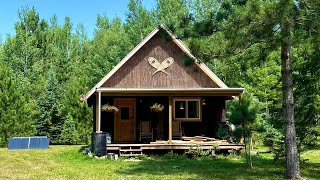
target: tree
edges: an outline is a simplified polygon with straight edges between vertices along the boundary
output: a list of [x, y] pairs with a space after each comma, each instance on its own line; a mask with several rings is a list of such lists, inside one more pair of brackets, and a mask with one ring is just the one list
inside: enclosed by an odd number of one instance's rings
[[32, 98], [33, 98], [39, 95], [43, 89], [44, 85], [44, 77], [47, 72], [44, 65], [46, 64], [45, 60], [46, 60], [43, 56], [45, 40], [45, 33], [47, 29], [47, 23], [43, 19], [41, 20], [38, 14], [33, 7], [32, 9], [27, 8], [23, 8], [18, 12], [19, 20], [15, 25], [16, 35], [12, 37], [8, 36], [4, 45], [4, 60], [7, 65], [12, 68], [14, 72], [17, 76], [21, 76], [25, 81], [29, 81], [31, 87], [29, 92]]
[[98, 24], [98, 29], [95, 30], [95, 36], [91, 43], [90, 50], [88, 57], [85, 71], [89, 76], [90, 73], [90, 78], [88, 86], [92, 87], [108, 72], [133, 48], [133, 44], [132, 44], [128, 34], [126, 31], [124, 26], [119, 18], [115, 18], [110, 24], [108, 19], [103, 20], [104, 17], [100, 16], [98, 19], [98, 23], [104, 22], [102, 24]]
[[18, 76], [16, 76], [10, 68], [3, 63], [1, 59], [0, 60], [0, 108], [0, 146], [6, 146], [9, 138], [16, 136], [32, 136], [35, 131], [34, 124], [35, 126], [34, 114], [35, 116], [36, 111], [34, 110], [36, 105], [34, 101], [30, 97], [27, 92], [28, 83]]
[[247, 91], [240, 99], [232, 101], [229, 105], [228, 108], [228, 114], [229, 122], [237, 126], [236, 127], [235, 132], [241, 132], [235, 135], [239, 137], [237, 138], [244, 137], [245, 147], [245, 151], [247, 163], [247, 167], [252, 168], [251, 152], [252, 146], [252, 139], [253, 131], [257, 130], [257, 123], [258, 111], [259, 111], [257, 103], [253, 96], [249, 93]]
[[126, 20], [125, 27], [126, 31], [128, 34], [132, 44], [137, 45], [139, 42], [143, 40], [145, 36], [149, 34], [154, 28], [155, 24], [150, 13], [142, 6], [142, 4], [141, 0], [131, 0], [128, 4], [128, 12], [126, 15]]
[[37, 135], [46, 136], [50, 138], [52, 143], [58, 143], [62, 129], [63, 125], [63, 123], [58, 113], [59, 94], [58, 89], [58, 82], [56, 78], [55, 72], [52, 70], [50, 70], [44, 92], [41, 94], [38, 100], [38, 111], [39, 111], [37, 127]]
[[283, 106], [283, 118], [285, 122], [285, 147], [287, 176], [291, 179], [295, 179], [300, 178], [299, 158], [296, 137], [296, 132], [294, 116], [294, 102], [293, 91], [292, 68], [292, 52], [291, 47], [292, 39], [291, 41], [292, 25], [292, 16], [290, 16], [292, 10], [294, 6], [292, 1], [280, 1], [280, 5], [286, 13], [283, 18], [282, 22], [280, 22], [281, 32], [280, 37], [281, 35], [281, 52], [282, 68], [281, 72], [282, 76], [282, 88], [283, 98], [282, 102]]
[[[315, 146], [320, 144], [319, 138], [320, 134], [319, 130], [320, 124], [320, 97], [318, 92], [320, 91], [320, 63], [318, 59], [320, 50], [320, 24], [317, 20], [320, 16], [320, 9], [318, 1], [300, 1], [301, 6], [303, 11], [301, 12], [303, 17], [305, 17], [303, 21], [300, 20], [298, 31], [293, 32], [293, 44], [296, 44], [293, 49], [294, 60], [293, 65], [294, 69], [293, 74], [294, 81], [295, 107], [296, 111], [295, 114], [297, 130], [298, 144], [298, 148], [300, 152], [307, 149], [311, 146]], [[302, 43], [294, 39], [303, 39]]]
[[217, 28], [213, 28], [212, 35], [221, 32], [225, 38], [221, 38], [221, 40], [227, 39], [227, 42], [221, 42], [229, 50], [224, 53], [229, 56], [236, 56], [244, 52], [254, 46], [261, 46], [261, 49], [265, 52], [276, 51], [280, 50], [280, 54], [282, 68], [281, 72], [282, 84], [282, 105], [285, 134], [286, 154], [286, 163], [287, 177], [291, 179], [300, 178], [299, 162], [296, 141], [296, 136], [294, 116], [293, 86], [292, 81], [292, 53], [291, 51], [292, 39], [291, 35], [294, 30], [296, 20], [300, 18], [299, 14], [302, 9], [299, 3], [292, 0], [270, 1], [239, 1], [225, 0], [217, 4], [217, 11], [212, 18], [214, 22], [218, 22], [221, 24]]
[[77, 131], [75, 123], [77, 123], [73, 120], [72, 116], [68, 115], [67, 118], [64, 123], [62, 133], [61, 131], [60, 143], [65, 144], [71, 145], [73, 144], [77, 144], [79, 141], [78, 131]]
[[186, 1], [182, 0], [157, 0], [157, 8], [154, 13], [156, 18], [156, 22], [159, 24], [164, 24], [177, 35], [180, 37], [185, 37], [184, 30], [182, 29], [186, 29], [188, 27], [188, 23], [187, 19], [189, 18], [189, 9], [188, 9]]
[[[81, 102], [80, 99], [81, 95], [88, 89], [89, 89], [87, 80], [86, 75], [80, 75], [81, 70], [80, 68], [78, 73], [77, 70], [75, 73], [66, 85], [64, 90], [63, 95], [59, 104], [59, 116], [64, 119], [64, 129], [61, 135], [61, 143], [67, 142], [71, 144], [82, 142], [88, 144], [90, 140], [91, 136], [92, 128], [92, 110], [86, 102]], [[75, 138], [70, 137], [66, 137], [71, 128], [75, 130], [74, 134], [72, 134]]]

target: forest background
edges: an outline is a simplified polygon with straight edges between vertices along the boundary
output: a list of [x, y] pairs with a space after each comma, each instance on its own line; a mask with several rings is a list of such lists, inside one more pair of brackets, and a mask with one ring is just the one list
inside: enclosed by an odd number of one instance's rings
[[[88, 144], [91, 138], [92, 126], [92, 109], [78, 99], [89, 90], [147, 35], [162, 22], [190, 47], [191, 51], [199, 58], [230, 87], [245, 87], [247, 94], [253, 94], [255, 107], [257, 107], [257, 120], [252, 129], [254, 143], [267, 146], [275, 153], [283, 152], [285, 124], [282, 114], [282, 102], [281, 67], [284, 18], [290, 26], [289, 34], [292, 56], [292, 71], [294, 102], [294, 116], [297, 133], [298, 152], [320, 146], [320, 119], [320, 60], [320, 4], [317, 0], [285, 1], [219, 0], [194, 0], [190, 1], [178, 0], [157, 0], [156, 7], [150, 10], [145, 9], [140, 0], [130, 0], [125, 20], [118, 18], [109, 19], [104, 15], [97, 15], [96, 26], [93, 37], [89, 39], [83, 24], [73, 25], [71, 18], [65, 17], [64, 23], [59, 23], [55, 15], [49, 21], [42, 19], [34, 8], [21, 8], [18, 13], [19, 21], [15, 23], [15, 35], [7, 36], [0, 45], [0, 146], [6, 146], [10, 137], [41, 135], [48, 136], [53, 144]], [[221, 130], [221, 135], [226, 135]]]

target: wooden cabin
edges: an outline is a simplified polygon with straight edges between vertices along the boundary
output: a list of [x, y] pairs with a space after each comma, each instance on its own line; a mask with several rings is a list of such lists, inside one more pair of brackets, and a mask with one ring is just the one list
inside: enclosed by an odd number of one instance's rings
[[[229, 88], [203, 63], [199, 59], [195, 57], [182, 41], [163, 25], [161, 25], [154, 30], [128, 54], [82, 98], [93, 106], [94, 132], [106, 132], [110, 134], [112, 138], [112, 143], [144, 143], [153, 142], [157, 140], [163, 140], [171, 144], [174, 139], [180, 139], [184, 136], [191, 137], [198, 136], [217, 137], [217, 132], [218, 124], [224, 121], [225, 101], [233, 99], [234, 96], [239, 96], [245, 90], [242, 88]], [[117, 112], [106, 112], [101, 110], [101, 106], [107, 104], [112, 105], [120, 110]], [[156, 103], [164, 106], [162, 111], [150, 108]]]

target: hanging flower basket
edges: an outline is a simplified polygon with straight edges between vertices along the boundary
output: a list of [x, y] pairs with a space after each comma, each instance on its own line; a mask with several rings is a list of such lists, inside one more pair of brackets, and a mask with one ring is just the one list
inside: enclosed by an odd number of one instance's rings
[[162, 112], [164, 108], [164, 106], [158, 103], [156, 103], [151, 106], [150, 107], [151, 110], [155, 112]]
[[117, 107], [109, 105], [110, 104], [104, 104], [106, 105], [102, 105], [101, 109], [103, 110], [101, 111], [110, 112], [118, 112], [119, 110]]

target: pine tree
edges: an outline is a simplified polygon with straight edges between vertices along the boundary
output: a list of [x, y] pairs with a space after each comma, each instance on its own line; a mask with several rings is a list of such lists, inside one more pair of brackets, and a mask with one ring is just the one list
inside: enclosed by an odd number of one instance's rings
[[34, 116], [36, 112], [34, 109], [36, 105], [34, 101], [31, 100], [29, 95], [25, 92], [27, 92], [28, 83], [21, 78], [15, 75], [11, 69], [3, 63], [1, 59], [0, 60], [0, 108], [0, 146], [6, 146], [9, 138], [16, 136], [31, 136], [34, 134], [35, 130], [34, 126], [35, 124]]
[[38, 100], [38, 111], [39, 111], [37, 127], [37, 135], [47, 136], [52, 139], [50, 141], [57, 144], [62, 130], [63, 123], [61, 119], [58, 114], [59, 93], [58, 90], [59, 85], [54, 71], [50, 70], [48, 75], [48, 79], [45, 88], [44, 92], [41, 95]]
[[[300, 178], [298, 154], [296, 140], [296, 133], [294, 115], [293, 86], [292, 81], [292, 34], [295, 30], [297, 19], [301, 18], [300, 14], [302, 7], [299, 3], [292, 0], [274, 1], [238, 1], [226, 0], [218, 3], [217, 12], [213, 14], [211, 23], [217, 22], [221, 25], [212, 29], [211, 33], [221, 35], [225, 38], [219, 38], [225, 46], [226, 51], [224, 51], [225, 55], [232, 56], [236, 56], [255, 46], [261, 46], [264, 52], [278, 51], [280, 49], [281, 64], [282, 92], [283, 96], [282, 101], [282, 106], [283, 112], [282, 116], [285, 129], [286, 159], [286, 163], [287, 177], [291, 179]], [[204, 29], [202, 29], [204, 35], [211, 35]], [[247, 71], [244, 67], [240, 72]], [[206, 47], [204, 46], [195, 46], [198, 47]]]
[[63, 129], [61, 133], [60, 139], [60, 143], [65, 144], [71, 145], [73, 144], [77, 144], [79, 141], [79, 137], [78, 132], [76, 128], [76, 123], [72, 117], [73, 116], [68, 115], [66, 120], [64, 122]]
[[257, 130], [257, 122], [258, 114], [259, 110], [257, 102], [251, 94], [247, 92], [247, 93], [242, 96], [240, 100], [235, 100], [230, 103], [228, 107], [228, 113], [229, 121], [233, 124], [237, 126], [237, 128], [234, 132], [241, 132], [236, 135], [244, 137], [245, 145], [245, 151], [247, 163], [248, 168], [252, 168], [251, 152], [252, 146], [252, 139], [253, 131]]

